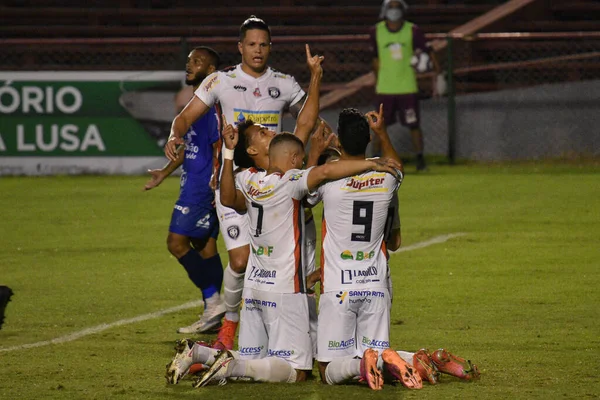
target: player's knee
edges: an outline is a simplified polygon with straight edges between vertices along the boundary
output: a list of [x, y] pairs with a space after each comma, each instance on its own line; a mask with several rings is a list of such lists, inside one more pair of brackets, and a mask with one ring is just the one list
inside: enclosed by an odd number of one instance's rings
[[249, 255], [249, 246], [243, 246], [229, 251], [229, 263], [230, 267], [234, 272], [239, 273], [244, 273], [246, 269], [247, 264]]
[[170, 253], [175, 257], [179, 259], [185, 255], [191, 248], [188, 240], [184, 239], [182, 236], [169, 234], [167, 238], [167, 247]]

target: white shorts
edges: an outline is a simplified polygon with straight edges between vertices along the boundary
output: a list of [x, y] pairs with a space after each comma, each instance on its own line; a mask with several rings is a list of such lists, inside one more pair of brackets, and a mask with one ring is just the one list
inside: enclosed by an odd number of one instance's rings
[[242, 307], [239, 332], [239, 353], [241, 359], [257, 359], [272, 356], [284, 359], [291, 364], [293, 368], [301, 370], [312, 370], [313, 358], [313, 350], [311, 342], [309, 323], [309, 308], [307, 295], [302, 293], [274, 293], [244, 287], [242, 298]]
[[367, 348], [373, 348], [380, 352], [384, 349], [389, 348], [390, 314], [391, 303], [388, 288], [378, 288], [370, 290], [353, 290], [321, 293], [319, 304], [318, 329], [318, 353], [317, 360], [321, 362], [329, 362], [336, 358], [351, 356], [361, 356]]
[[220, 199], [220, 190], [216, 189], [215, 196], [216, 209], [219, 221], [220, 230], [225, 243], [227, 251], [250, 244], [248, 218], [247, 214], [239, 214], [233, 209], [222, 205]]

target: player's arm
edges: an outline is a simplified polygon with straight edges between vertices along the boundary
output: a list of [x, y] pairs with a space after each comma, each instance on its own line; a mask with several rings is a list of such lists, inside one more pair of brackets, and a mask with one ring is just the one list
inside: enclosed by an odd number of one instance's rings
[[303, 104], [302, 108], [298, 114], [294, 134], [306, 145], [311, 132], [313, 131], [318, 118], [319, 110], [319, 103], [320, 89], [323, 72], [321, 65], [324, 57], [318, 55], [312, 56], [308, 44], [305, 44], [307, 64], [311, 72], [311, 78], [307, 97]]
[[169, 160], [175, 161], [177, 158], [176, 150], [177, 146], [183, 143], [183, 138], [193, 122], [207, 113], [209, 108], [205, 103], [196, 96], [194, 96], [185, 107], [175, 118], [172, 124], [169, 138], [165, 146], [165, 154]]
[[[393, 252], [399, 249], [401, 245], [401, 228], [399, 212], [399, 202], [397, 190], [393, 194], [391, 201], [389, 210], [388, 219], [391, 219], [391, 223], [389, 225], [389, 231], [385, 233], [386, 246], [389, 251]], [[386, 226], [388, 225], [386, 222]]]
[[158, 186], [162, 183], [164, 179], [170, 175], [178, 168], [182, 165], [185, 157], [185, 151], [181, 148], [177, 155], [177, 159], [174, 161], [170, 161], [161, 169], [148, 170], [148, 172], [151, 176], [150, 180], [144, 185], [144, 190], [150, 190]]
[[214, 192], [217, 188], [218, 184], [217, 183], [219, 171], [220, 167], [219, 156], [222, 146], [221, 140], [212, 144], [213, 150], [213, 154], [212, 171], [210, 180], [209, 185]]
[[[391, 158], [402, 164], [402, 162], [391, 141], [387, 131], [384, 119], [383, 104], [380, 103], [379, 112], [372, 111], [367, 113], [366, 115], [370, 128], [377, 136], [381, 144], [382, 156], [385, 158]], [[403, 173], [403, 165], [400, 169]]]
[[326, 136], [324, 128], [324, 123], [320, 122], [318, 127], [316, 131], [310, 138], [310, 146], [309, 153], [307, 159], [306, 168], [317, 166], [319, 158], [326, 149], [331, 146], [336, 136], [331, 134], [328, 136]]
[[307, 288], [312, 289], [316, 284], [316, 283], [321, 281], [321, 270], [322, 269], [318, 268], [316, 270], [311, 273], [307, 276]]
[[309, 191], [312, 191], [323, 182], [329, 180], [335, 180], [358, 174], [370, 170], [386, 172], [398, 177], [398, 171], [402, 165], [395, 160], [387, 158], [387, 159], [382, 158], [380, 159], [354, 160], [339, 160], [335, 162], [327, 163], [311, 169], [307, 178], [307, 184]]
[[224, 123], [223, 136], [226, 150], [223, 151], [223, 169], [220, 182], [220, 198], [221, 202], [224, 206], [232, 208], [239, 212], [246, 211], [246, 206], [245, 199], [242, 192], [237, 189], [236, 190], [233, 166], [233, 158], [234, 150], [238, 140], [238, 131], [232, 127], [234, 126], [227, 124], [225, 118], [223, 118]]

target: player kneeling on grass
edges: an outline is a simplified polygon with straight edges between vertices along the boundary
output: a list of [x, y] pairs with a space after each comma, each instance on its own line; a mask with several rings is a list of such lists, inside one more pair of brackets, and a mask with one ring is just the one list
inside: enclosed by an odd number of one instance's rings
[[[312, 370], [312, 349], [309, 335], [305, 269], [301, 257], [303, 253], [301, 236], [303, 213], [301, 199], [325, 180], [337, 179], [372, 169], [393, 174], [401, 165], [393, 160], [374, 160], [348, 161], [325, 165], [307, 170], [299, 170], [303, 163], [304, 151], [302, 141], [290, 134], [281, 134], [271, 140], [269, 148], [269, 170], [263, 171], [252, 169], [237, 174], [234, 185], [232, 155], [224, 154], [225, 162], [221, 185], [221, 202], [240, 211], [247, 210], [250, 218], [251, 244], [253, 249], [271, 248], [268, 255], [261, 251], [251, 252], [249, 266], [253, 269], [246, 276], [244, 286], [244, 304], [241, 321], [239, 343], [240, 352], [221, 351], [207, 372], [195, 384], [196, 388], [229, 377], [248, 377], [258, 381], [277, 382], [305, 381], [308, 371]], [[172, 363], [172, 378], [196, 362], [208, 362], [213, 356], [210, 351], [188, 342]], [[237, 141], [237, 131], [229, 135], [224, 134], [227, 149], [233, 150]], [[179, 379], [171, 378], [171, 383]]]
[[[321, 186], [309, 199], [309, 203], [315, 204], [320, 200], [324, 202], [322, 237], [322, 264], [319, 276], [311, 275], [309, 285], [321, 279], [321, 294], [319, 308], [318, 343], [318, 358], [323, 383], [338, 384], [358, 376], [374, 390], [382, 389], [383, 381], [382, 371], [408, 388], [421, 389], [423, 378], [434, 384], [438, 381], [438, 369], [466, 379], [476, 376], [476, 370], [469, 363], [443, 350], [437, 351], [430, 356], [424, 349], [417, 353], [397, 352], [389, 348], [389, 322], [391, 299], [387, 281], [387, 254], [384, 240], [386, 227], [391, 217], [388, 211], [400, 182], [384, 174], [367, 172], [360, 175], [329, 182]], [[341, 149], [340, 160], [364, 160], [366, 148], [370, 140], [369, 127], [377, 134], [381, 142], [384, 155], [400, 161], [390, 142], [383, 121], [383, 107], [378, 112], [367, 113], [367, 118], [354, 109], [345, 109], [339, 116], [338, 132]]]

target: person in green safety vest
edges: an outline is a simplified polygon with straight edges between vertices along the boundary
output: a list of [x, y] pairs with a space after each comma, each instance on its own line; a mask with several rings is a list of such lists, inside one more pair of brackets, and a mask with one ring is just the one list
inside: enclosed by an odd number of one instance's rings
[[[408, 8], [404, 0], [384, 0], [380, 15], [381, 21], [372, 27], [370, 33], [371, 50], [373, 55], [373, 67], [377, 78], [375, 89], [376, 94], [375, 103], [377, 108], [383, 103], [384, 117], [387, 125], [393, 125], [396, 121], [409, 128], [414, 149], [416, 153], [416, 163], [417, 171], [427, 170], [424, 154], [423, 136], [420, 125], [420, 114], [418, 94], [417, 74], [435, 69], [434, 81], [432, 86], [434, 96], [442, 95], [445, 90], [445, 81], [433, 52], [427, 43], [424, 35], [417, 25], [404, 19]], [[379, 143], [374, 143], [375, 154], [379, 152]]]

